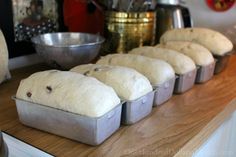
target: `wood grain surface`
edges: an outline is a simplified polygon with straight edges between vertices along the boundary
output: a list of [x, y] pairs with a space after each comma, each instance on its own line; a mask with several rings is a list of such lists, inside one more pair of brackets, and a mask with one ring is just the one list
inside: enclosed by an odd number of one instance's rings
[[185, 93], [180, 95], [174, 95], [169, 101], [162, 105], [154, 108], [151, 115], [134, 125], [130, 126], [123, 126], [114, 134], [100, 146], [94, 147], [44, 132], [22, 125], [19, 121], [14, 101], [10, 97], [15, 94], [20, 80], [37, 71], [48, 69], [48, 67], [44, 65], [37, 65], [12, 71], [12, 80], [5, 83], [0, 86], [0, 129], [5, 131], [10, 134], [37, 147], [57, 156], [66, 157], [72, 157], [76, 156], [87, 157], [111, 157], [120, 156], [124, 157], [129, 156], [135, 157], [146, 156], [161, 156], [166, 157], [173, 156], [188, 142], [193, 138], [219, 113], [223, 110], [232, 99], [236, 97], [236, 56], [231, 56], [229, 65], [224, 72], [214, 76], [211, 80], [204, 84], [197, 84], [192, 89]]
[[[191, 157], [195, 155], [195, 154], [199, 149], [211, 136], [223, 123], [231, 118], [236, 110], [236, 99], [233, 99], [225, 108], [225, 109], [212, 119], [198, 134], [189, 141], [186, 145], [182, 147], [179, 151], [174, 157]], [[226, 151], [224, 150], [217, 150], [220, 151]], [[230, 140], [234, 140], [236, 139], [232, 139]], [[227, 143], [223, 143], [226, 144], [227, 146]], [[208, 150], [211, 151], [213, 150]], [[226, 154], [225, 156], [227, 156]]]

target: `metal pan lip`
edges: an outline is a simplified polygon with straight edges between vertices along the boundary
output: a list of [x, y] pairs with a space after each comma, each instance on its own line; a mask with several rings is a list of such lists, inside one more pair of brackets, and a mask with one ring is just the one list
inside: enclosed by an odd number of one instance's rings
[[183, 74], [179, 74], [175, 73], [176, 77], [175, 75], [176, 79], [182, 76], [186, 76], [184, 75], [191, 73], [195, 71], [197, 71], [197, 65], [195, 69], [194, 67], [194, 69]]
[[219, 55], [212, 53], [213, 57], [219, 57], [230, 56], [236, 53], [234, 50], [230, 50], [232, 51], [229, 51], [222, 55]]
[[158, 90], [156, 89], [161, 86], [163, 84], [173, 79], [176, 79], [180, 76], [177, 76], [176, 73], [174, 77], [169, 79], [162, 83], [161, 84], [153, 85], [152, 86], [154, 90]]
[[142, 99], [144, 99], [142, 98], [152, 93], [156, 92], [157, 89], [153, 89], [153, 90], [138, 98], [133, 100], [129, 100], [121, 99], [121, 104], [128, 103], [130, 103], [138, 101]]
[[[95, 34], [88, 33], [76, 32], [60, 32], [56, 33], [49, 33], [43, 34], [36, 36], [31, 39], [31, 42], [35, 45], [43, 46], [48, 48], [52, 47], [61, 48], [70, 48], [83, 47], [87, 46], [96, 45], [102, 44], [105, 40], [106, 39], [102, 36]], [[45, 37], [62, 36], [66, 36], [68, 35], [72, 35], [83, 36], [87, 36], [91, 38], [97, 38], [96, 41], [92, 42], [82, 43], [74, 44], [62, 45], [56, 44], [58, 45], [52, 44], [41, 43], [38, 41], [43, 40], [40, 38]]]
[[206, 65], [196, 65], [196, 69], [199, 70], [200, 68], [209, 66], [216, 63], [217, 61], [216, 57], [215, 59], [214, 57], [214, 61]]

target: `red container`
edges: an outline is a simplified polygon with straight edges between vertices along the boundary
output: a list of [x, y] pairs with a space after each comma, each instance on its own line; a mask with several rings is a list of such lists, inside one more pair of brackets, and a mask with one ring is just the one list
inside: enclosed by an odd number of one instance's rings
[[65, 3], [64, 4], [63, 8], [64, 12], [64, 22], [66, 26], [67, 26], [70, 32], [78, 32], [95, 33], [93, 34], [98, 33], [103, 34], [103, 12], [94, 6], [92, 6], [92, 10], [88, 8], [92, 5], [91, 3], [89, 4], [87, 0], [67, 0], [63, 2]]

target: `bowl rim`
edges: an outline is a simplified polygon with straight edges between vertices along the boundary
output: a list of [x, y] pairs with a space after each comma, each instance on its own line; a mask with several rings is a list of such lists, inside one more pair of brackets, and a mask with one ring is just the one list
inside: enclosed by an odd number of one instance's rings
[[[88, 46], [102, 44], [105, 40], [106, 39], [102, 36], [98, 34], [87, 33], [81, 32], [55, 32], [53, 33], [49, 33], [41, 34], [31, 38], [31, 42], [35, 45], [45, 46], [46, 47], [66, 48], [70, 48], [79, 47]], [[95, 36], [99, 37], [100, 41], [95, 42], [91, 43], [87, 43], [82, 45], [76, 44], [64, 46], [62, 45], [63, 46], [57, 45], [51, 45], [39, 43], [35, 41], [37, 37], [38, 39], [41, 36], [49, 35], [53, 35], [54, 34], [81, 34], [86, 35]]]

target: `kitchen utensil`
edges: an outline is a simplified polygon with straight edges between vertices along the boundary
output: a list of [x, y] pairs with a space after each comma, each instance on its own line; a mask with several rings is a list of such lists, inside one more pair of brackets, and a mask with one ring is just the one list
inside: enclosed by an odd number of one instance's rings
[[162, 34], [166, 31], [170, 29], [177, 28], [192, 27], [192, 22], [189, 10], [181, 5], [180, 0], [157, 0], [156, 3], [156, 9], [155, 7], [156, 13], [156, 37], [155, 42], [156, 44], [159, 43], [159, 40]]
[[105, 23], [104, 34], [107, 40], [106, 41], [103, 46], [103, 55], [111, 53], [126, 53], [131, 49], [145, 45], [154, 45], [155, 31], [154, 27], [155, 23], [155, 12], [117, 12], [112, 11], [110, 12], [106, 12], [105, 17]]
[[122, 124], [127, 124], [125, 125], [133, 124], [144, 118], [150, 114], [152, 110], [154, 96], [155, 90], [135, 100], [131, 101], [127, 101], [123, 104], [122, 109]]
[[215, 68], [215, 62], [216, 64], [215, 60], [213, 63], [205, 66], [197, 66], [197, 73], [195, 82], [198, 83], [204, 83], [211, 79], [213, 77]]
[[195, 82], [197, 70], [195, 68], [194, 70], [187, 73], [181, 75], [177, 75], [175, 83], [174, 93], [180, 94], [183, 93], [192, 88]]
[[214, 73], [215, 74], [217, 74], [221, 72], [226, 68], [229, 61], [229, 60], [231, 53], [227, 53], [223, 56], [213, 55], [216, 60], [215, 68]]
[[121, 104], [120, 104], [101, 117], [94, 118], [82, 115], [72, 113], [46, 106], [30, 102], [13, 97], [15, 100], [18, 114], [21, 122], [26, 125], [35, 128], [58, 135], [82, 142], [91, 145], [97, 145], [101, 143], [114, 133], [118, 129], [120, 125], [121, 117]]
[[40, 35], [33, 38], [32, 37], [32, 42], [33, 42], [37, 53], [44, 58], [47, 63], [55, 68], [64, 69], [69, 69], [77, 65], [91, 62], [99, 53], [100, 48], [102, 43], [104, 42], [104, 38], [98, 35], [85, 33], [47, 33], [49, 34]]
[[157, 106], [162, 104], [167, 101], [172, 97], [174, 89], [175, 84], [175, 80], [176, 78], [174, 77], [169, 80], [168, 80], [161, 84], [154, 86], [153, 85], [154, 90], [155, 88], [156, 90], [154, 98], [154, 102], [153, 106]]

